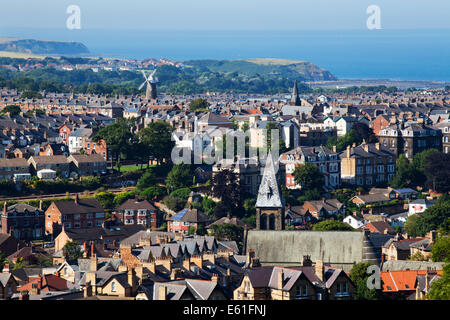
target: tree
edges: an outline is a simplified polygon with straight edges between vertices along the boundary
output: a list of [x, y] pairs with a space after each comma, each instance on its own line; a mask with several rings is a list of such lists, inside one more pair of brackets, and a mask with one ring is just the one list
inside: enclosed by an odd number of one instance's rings
[[115, 123], [107, 126], [101, 129], [93, 136], [93, 140], [97, 142], [101, 139], [105, 140], [105, 141], [110, 149], [113, 156], [116, 161], [117, 166], [120, 168], [121, 158], [121, 154], [129, 154], [133, 149], [132, 145], [134, 145], [133, 136], [131, 133], [131, 129], [130, 122], [124, 119], [120, 119]]
[[417, 231], [418, 235], [423, 236], [432, 230], [441, 230], [446, 233], [450, 230], [450, 218], [449, 214], [450, 210], [450, 203], [443, 203], [439, 204], [436, 204], [426, 209], [422, 215], [417, 219]]
[[191, 112], [200, 111], [200, 110], [203, 111], [208, 110], [209, 104], [207, 100], [202, 98], [197, 98], [193, 100], [192, 100], [189, 105], [189, 109]]
[[170, 196], [177, 197], [187, 200], [190, 196], [191, 192], [192, 192], [190, 188], [182, 188], [175, 190], [170, 193]]
[[413, 180], [413, 171], [411, 165], [409, 161], [405, 156], [404, 154], [401, 154], [398, 158], [396, 162], [396, 170], [397, 170], [395, 175], [389, 182], [390, 186], [394, 188], [401, 188], [410, 185]]
[[319, 222], [313, 226], [313, 230], [316, 231], [352, 231], [356, 230], [349, 225], [343, 222], [335, 220], [327, 220]]
[[65, 253], [66, 259], [67, 261], [71, 261], [76, 260], [82, 257], [82, 255], [83, 255], [80, 247], [76, 241], [69, 241], [64, 245], [63, 250], [64, 255]]
[[168, 196], [166, 196], [163, 200], [164, 204], [171, 210], [177, 212], [183, 209], [186, 203], [186, 200], [178, 197]]
[[222, 223], [224, 224], [214, 225], [212, 226], [210, 235], [214, 236], [216, 239], [223, 240], [228, 239], [226, 240], [236, 241], [236, 243], [240, 246], [242, 245], [243, 241], [244, 232], [244, 228], [243, 227], [232, 224], [226, 223]]
[[232, 170], [224, 169], [213, 175], [211, 182], [211, 186], [208, 192], [212, 196], [221, 200], [221, 204], [225, 206], [228, 210], [230, 212], [234, 211], [240, 204], [241, 198], [241, 189], [238, 177]]
[[415, 237], [419, 235], [418, 228], [417, 224], [419, 217], [418, 215], [411, 215], [413, 216], [409, 216], [406, 222], [403, 227], [404, 232], [413, 237]]
[[156, 178], [154, 173], [152, 169], [151, 168], [147, 170], [146, 171], [138, 180], [136, 186], [138, 190], [143, 190], [150, 187], [155, 185], [156, 181]]
[[308, 162], [303, 165], [295, 167], [294, 176], [296, 183], [300, 185], [303, 190], [310, 190], [314, 189], [321, 190], [324, 184], [324, 178], [322, 174], [317, 166]]
[[152, 186], [140, 191], [140, 195], [144, 197], [148, 200], [150, 201], [161, 198], [162, 197], [166, 195], [167, 195], [167, 190], [165, 187], [159, 186]]
[[12, 116], [16, 116], [20, 114], [21, 110], [20, 106], [16, 105], [7, 105], [7, 106], [3, 108], [0, 112], [0, 115], [4, 115], [8, 113]]
[[185, 164], [181, 163], [183, 164], [174, 165], [172, 169], [169, 173], [165, 181], [167, 188], [171, 191], [181, 188], [188, 187], [192, 185], [193, 178], [193, 174], [191, 173], [191, 169], [190, 165]]
[[360, 262], [355, 264], [351, 270], [349, 276], [352, 281], [356, 287], [356, 294], [355, 299], [360, 300], [377, 300], [380, 298], [380, 294], [379, 290], [373, 289], [369, 289], [367, 286], [367, 280], [370, 275], [366, 273], [371, 264], [367, 262]]
[[159, 165], [164, 159], [170, 159], [172, 150], [175, 144], [172, 140], [172, 135], [173, 129], [169, 123], [162, 121], [157, 121], [149, 124], [147, 128], [142, 129], [138, 134], [138, 140], [140, 141], [142, 148], [140, 151], [144, 153], [147, 158], [148, 162], [152, 159], [156, 159]]
[[431, 259], [435, 262], [450, 262], [450, 237], [446, 236], [441, 236], [443, 237], [439, 237], [432, 247], [432, 255]]
[[95, 197], [99, 202], [103, 208], [108, 209], [113, 209], [114, 207], [114, 202], [115, 196], [113, 193], [105, 192], [102, 192], [95, 194]]
[[413, 255], [412, 254], [408, 260], [413, 261], [427, 261], [427, 260], [423, 254], [419, 251], [415, 252]]
[[443, 269], [443, 274], [441, 279], [434, 280], [431, 284], [431, 288], [430, 291], [426, 297], [427, 299], [434, 300], [450, 300], [450, 263], [445, 263]]
[[114, 199], [114, 206], [117, 207], [129, 199], [131, 199], [135, 197], [136, 192], [134, 191], [126, 191], [128, 192], [124, 192], [117, 194], [116, 195]]
[[427, 160], [425, 165], [424, 170], [426, 177], [426, 186], [431, 189], [441, 193], [448, 193], [450, 190], [450, 184], [447, 182], [450, 181], [450, 154], [440, 153], [431, 153], [426, 159]]

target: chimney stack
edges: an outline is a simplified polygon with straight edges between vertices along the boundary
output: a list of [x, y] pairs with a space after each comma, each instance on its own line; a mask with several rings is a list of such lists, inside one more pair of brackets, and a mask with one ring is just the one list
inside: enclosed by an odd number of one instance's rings
[[283, 269], [281, 269], [278, 275], [278, 289], [280, 289], [281, 290], [284, 286], [284, 274]]
[[323, 261], [321, 260], [317, 260], [315, 266], [315, 272], [319, 279], [322, 281], [324, 280], [324, 268]]
[[158, 300], [166, 300], [167, 296], [167, 287], [163, 285], [160, 285], [158, 289]]

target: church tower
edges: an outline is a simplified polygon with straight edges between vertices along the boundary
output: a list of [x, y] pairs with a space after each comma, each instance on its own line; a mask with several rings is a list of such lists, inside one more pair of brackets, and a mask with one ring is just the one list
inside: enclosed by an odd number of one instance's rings
[[298, 91], [297, 80], [295, 80], [293, 89], [291, 97], [291, 105], [296, 106], [301, 106], [301, 102]]
[[267, 159], [258, 193], [256, 204], [256, 230], [284, 230], [285, 226], [284, 201], [283, 201], [277, 179], [276, 177], [274, 163], [270, 151]]

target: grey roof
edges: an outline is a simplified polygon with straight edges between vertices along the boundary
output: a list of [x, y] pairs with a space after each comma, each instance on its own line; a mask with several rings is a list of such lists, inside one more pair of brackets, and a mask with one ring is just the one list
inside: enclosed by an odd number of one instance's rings
[[12, 275], [11, 273], [7, 272], [1, 272], [0, 275], [0, 284], [4, 287], [6, 287], [7, 284]]
[[398, 260], [390, 260], [386, 261], [382, 264], [381, 271], [384, 272], [388, 271], [409, 270], [427, 270], [428, 267], [436, 268], [436, 270], [442, 270], [445, 262], [436, 262], [420, 261]]
[[253, 249], [263, 265], [299, 265], [303, 258], [303, 255], [309, 255], [312, 261], [322, 260], [326, 264], [342, 268], [346, 271], [352, 264], [360, 262], [370, 262], [378, 264], [376, 257], [375, 251], [364, 232], [352, 231], [284, 231], [250, 230], [247, 237], [246, 250]]

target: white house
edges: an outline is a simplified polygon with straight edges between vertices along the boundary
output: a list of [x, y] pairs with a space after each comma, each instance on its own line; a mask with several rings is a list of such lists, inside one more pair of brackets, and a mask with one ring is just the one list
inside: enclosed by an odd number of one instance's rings
[[349, 215], [343, 219], [343, 222], [349, 225], [355, 229], [358, 229], [362, 227], [367, 224], [367, 221], [362, 218], [357, 217], [353, 215]]
[[433, 204], [429, 201], [424, 199], [419, 199], [412, 201], [409, 203], [409, 207], [408, 216], [415, 214], [422, 214], [426, 209], [432, 205]]

